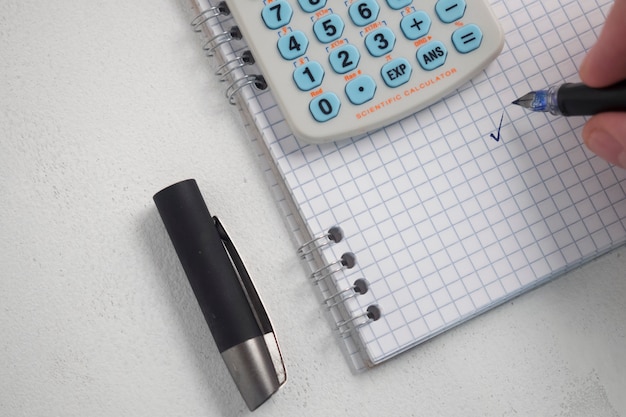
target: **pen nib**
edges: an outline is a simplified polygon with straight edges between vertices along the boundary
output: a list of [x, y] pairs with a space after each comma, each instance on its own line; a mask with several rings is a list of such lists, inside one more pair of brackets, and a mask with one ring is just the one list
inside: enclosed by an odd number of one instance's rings
[[523, 96], [512, 102], [512, 104], [520, 106], [528, 109], [532, 109], [534, 107], [533, 104], [534, 101], [536, 96], [535, 92], [531, 92]]
[[512, 104], [518, 105], [529, 110], [537, 112], [545, 112], [550, 111], [550, 105], [551, 101], [550, 96], [550, 90], [540, 90], [531, 92], [523, 96], [512, 102]]

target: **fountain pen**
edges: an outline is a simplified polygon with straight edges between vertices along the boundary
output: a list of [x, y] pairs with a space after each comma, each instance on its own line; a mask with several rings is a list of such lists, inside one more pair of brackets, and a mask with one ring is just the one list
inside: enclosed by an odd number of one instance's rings
[[559, 86], [553, 86], [543, 90], [530, 92], [511, 103], [536, 112], [548, 112], [554, 115], [571, 116], [590, 116], [598, 113], [614, 111], [621, 112], [626, 111], [626, 80], [609, 87], [603, 88], [592, 88], [580, 83], [566, 83]]

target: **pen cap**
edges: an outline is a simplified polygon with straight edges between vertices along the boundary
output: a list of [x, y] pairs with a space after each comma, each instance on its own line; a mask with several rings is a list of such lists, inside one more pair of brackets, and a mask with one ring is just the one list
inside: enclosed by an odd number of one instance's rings
[[195, 180], [189, 179], [172, 185], [157, 193], [153, 198], [178, 256], [220, 352], [221, 353], [245, 341], [263, 335], [239, 281], [239, 278], [223, 245], [214, 223]]
[[155, 203], [223, 359], [249, 409], [254, 410], [269, 398], [286, 379], [284, 365], [269, 318], [234, 246], [228, 237], [220, 222], [209, 213], [195, 180], [186, 180], [165, 188], [154, 196]]

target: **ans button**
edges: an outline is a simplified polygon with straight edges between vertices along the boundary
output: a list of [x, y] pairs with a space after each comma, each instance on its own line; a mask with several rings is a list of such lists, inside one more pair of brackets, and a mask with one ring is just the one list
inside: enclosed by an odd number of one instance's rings
[[424, 70], [431, 71], [445, 64], [448, 52], [444, 44], [439, 41], [432, 41], [421, 47], [417, 52], [416, 56], [419, 63]]
[[374, 97], [376, 90], [376, 84], [372, 77], [366, 75], [362, 75], [347, 83], [345, 90], [347, 96], [351, 103], [358, 105], [362, 104], [370, 100]]
[[381, 72], [382, 77], [387, 86], [394, 88], [404, 84], [409, 81], [412, 72], [412, 68], [409, 62], [403, 58], [398, 58], [389, 62], [382, 67]]

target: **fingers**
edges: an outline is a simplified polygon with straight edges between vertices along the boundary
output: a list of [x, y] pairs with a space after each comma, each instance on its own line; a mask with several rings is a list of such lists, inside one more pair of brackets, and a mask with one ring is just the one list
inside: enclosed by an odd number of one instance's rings
[[595, 116], [588, 121], [584, 128], [582, 133], [585, 143], [589, 149], [600, 157], [615, 165], [619, 166], [626, 169], [626, 113], [604, 113]]
[[584, 59], [580, 69], [580, 76], [583, 82], [592, 87], [605, 87], [622, 80], [626, 79], [626, 0], [616, 0], [608, 16], [597, 42]]

